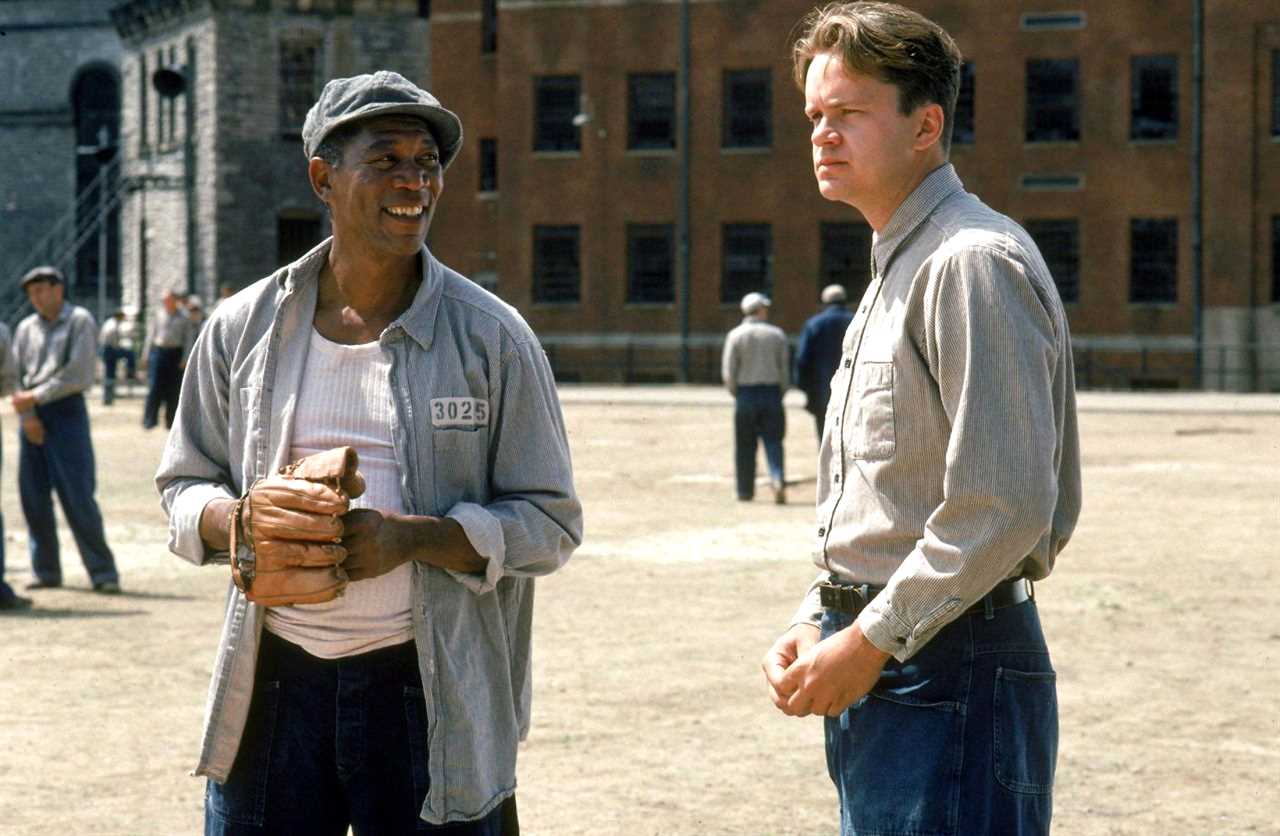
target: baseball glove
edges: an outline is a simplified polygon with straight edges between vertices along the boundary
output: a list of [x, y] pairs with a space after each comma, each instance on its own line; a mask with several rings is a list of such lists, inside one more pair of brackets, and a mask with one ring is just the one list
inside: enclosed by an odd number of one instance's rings
[[230, 520], [232, 577], [238, 588], [252, 601], [268, 607], [329, 601], [344, 593], [347, 575], [340, 565], [347, 553], [340, 544], [344, 526], [340, 518], [349, 508], [349, 500], [364, 493], [364, 480], [358, 469], [358, 455], [352, 447], [341, 447], [308, 456], [280, 469], [279, 473], [256, 481], [233, 507]]

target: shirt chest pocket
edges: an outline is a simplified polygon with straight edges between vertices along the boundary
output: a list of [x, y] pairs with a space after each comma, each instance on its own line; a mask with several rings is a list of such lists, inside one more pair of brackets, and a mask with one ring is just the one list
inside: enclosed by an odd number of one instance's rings
[[895, 452], [896, 444], [893, 385], [894, 381], [894, 368], [891, 362], [864, 362], [854, 366], [844, 418], [844, 440], [846, 455], [852, 459], [877, 460], [890, 458]]
[[436, 514], [444, 514], [459, 502], [487, 503], [489, 499], [486, 489], [487, 453], [488, 428], [463, 429], [457, 428], [435, 428], [431, 433], [434, 484], [436, 500]]

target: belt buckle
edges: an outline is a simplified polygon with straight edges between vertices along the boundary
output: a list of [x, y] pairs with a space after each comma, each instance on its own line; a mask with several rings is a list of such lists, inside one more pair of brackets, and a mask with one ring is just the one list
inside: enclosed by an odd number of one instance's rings
[[828, 582], [819, 583], [820, 603], [824, 608], [838, 610], [856, 617], [868, 602], [862, 587], [857, 587]]

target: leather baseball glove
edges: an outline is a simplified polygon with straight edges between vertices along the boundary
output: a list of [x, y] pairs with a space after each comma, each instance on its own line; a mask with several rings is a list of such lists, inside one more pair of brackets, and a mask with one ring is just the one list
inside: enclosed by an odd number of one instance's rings
[[277, 474], [256, 481], [233, 507], [230, 520], [232, 576], [235, 584], [250, 600], [268, 607], [329, 601], [342, 594], [349, 579], [340, 565], [347, 553], [340, 544], [343, 531], [341, 516], [348, 510], [349, 500], [364, 493], [364, 480], [358, 469], [358, 455], [352, 447], [341, 447], [308, 456], [282, 468]]

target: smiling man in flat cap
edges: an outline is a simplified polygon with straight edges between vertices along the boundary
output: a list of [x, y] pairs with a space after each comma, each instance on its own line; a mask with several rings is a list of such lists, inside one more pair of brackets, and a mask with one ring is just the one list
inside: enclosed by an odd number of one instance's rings
[[[156, 479], [170, 520], [171, 550], [195, 564], [231, 564], [230, 591], [197, 774], [207, 776], [206, 833], [225, 834], [400, 833], [505, 834], [517, 833], [514, 801], [516, 742], [528, 731], [532, 578], [558, 569], [581, 541], [582, 521], [555, 384], [539, 342], [515, 310], [439, 262], [424, 245], [443, 187], [445, 170], [462, 145], [462, 124], [431, 95], [393, 72], [330, 80], [302, 129], [310, 183], [329, 211], [334, 235], [305, 256], [218, 305], [191, 352], [179, 412]], [[343, 462], [328, 478], [307, 476], [326, 469], [317, 463]]]

